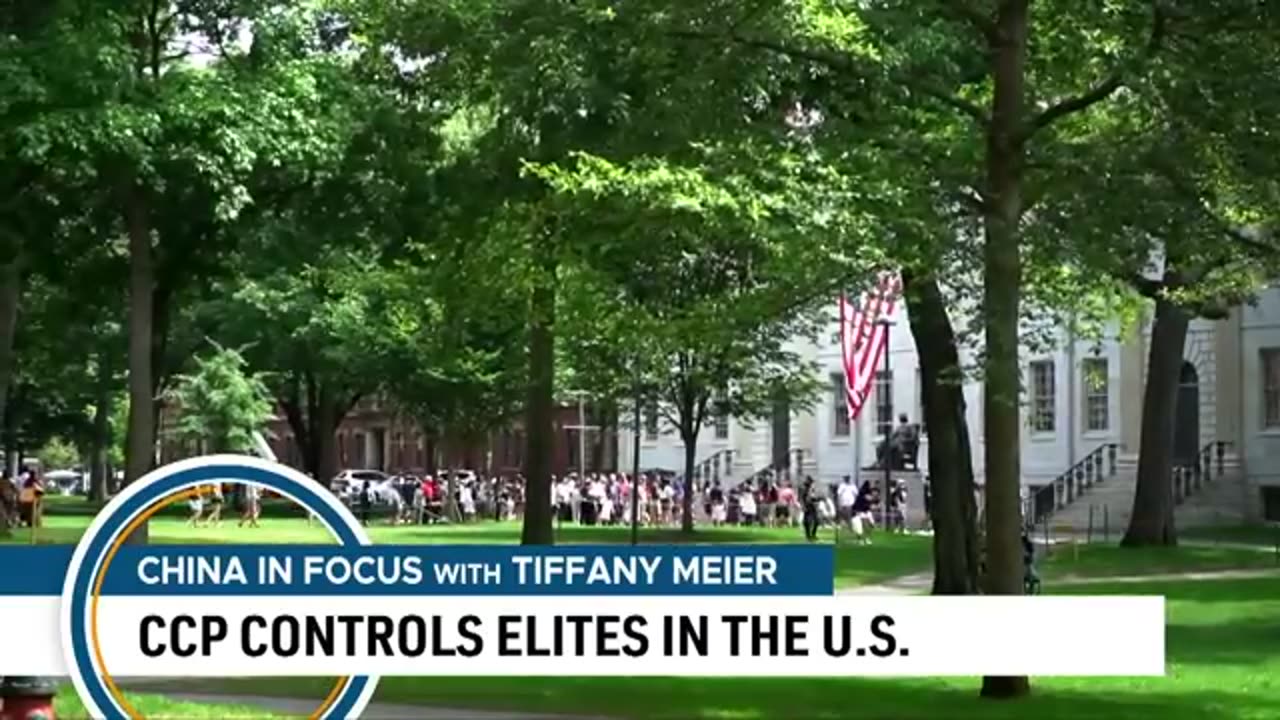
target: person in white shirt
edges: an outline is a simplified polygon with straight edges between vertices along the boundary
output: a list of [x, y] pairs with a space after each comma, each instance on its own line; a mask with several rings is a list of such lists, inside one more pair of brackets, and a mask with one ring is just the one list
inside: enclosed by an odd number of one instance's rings
[[607, 524], [607, 519], [605, 512], [605, 506], [607, 498], [607, 493], [604, 482], [596, 475], [589, 485], [588, 492], [588, 496], [590, 500], [595, 506], [595, 522], [598, 524]]
[[674, 515], [673, 511], [674, 505], [675, 490], [670, 483], [664, 482], [659, 489], [660, 522], [665, 525], [673, 522]]
[[191, 513], [188, 519], [187, 524], [194, 527], [199, 525], [203, 515], [204, 501], [198, 490], [187, 503]]
[[476, 511], [476, 506], [473, 489], [469, 484], [464, 484], [459, 490], [461, 511], [463, 515], [464, 521], [469, 522], [474, 519]]
[[855, 529], [854, 505], [858, 494], [858, 487], [854, 485], [850, 476], [843, 476], [843, 481], [837, 488], [837, 505], [839, 521], [854, 531], [856, 535], [861, 535], [860, 529]]
[[757, 504], [754, 490], [751, 483], [746, 483], [742, 489], [739, 499], [739, 505], [742, 516], [742, 524], [746, 526], [753, 526], [756, 522], [757, 508]]
[[847, 526], [859, 543], [863, 542], [865, 538], [863, 522], [863, 518], [856, 508], [859, 491], [858, 486], [853, 483], [850, 476], [846, 475], [837, 489], [837, 497], [839, 521]]
[[571, 507], [572, 501], [572, 489], [570, 479], [566, 477], [560, 480], [555, 487], [555, 500], [557, 507], [557, 518], [561, 521], [572, 520], [573, 516], [573, 512]]
[[253, 483], [246, 483], [244, 490], [244, 508], [238, 526], [259, 527], [258, 520], [261, 509], [261, 488]]
[[638, 523], [648, 525], [651, 521], [651, 517], [649, 512], [650, 502], [649, 492], [647, 484], [641, 481], [637, 481], [638, 485], [636, 490], [638, 499], [637, 511], [639, 515]]

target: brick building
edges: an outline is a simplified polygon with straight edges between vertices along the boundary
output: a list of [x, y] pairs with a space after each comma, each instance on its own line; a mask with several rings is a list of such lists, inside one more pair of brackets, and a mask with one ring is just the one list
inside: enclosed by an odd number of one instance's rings
[[[345, 469], [374, 469], [390, 472], [423, 472], [433, 468], [463, 468], [481, 472], [512, 474], [523, 470], [526, 437], [519, 420], [477, 442], [465, 443], [447, 438], [433, 448], [416, 423], [378, 398], [369, 398], [358, 403], [341, 423], [335, 436], [339, 467]], [[588, 430], [584, 439], [587, 472], [615, 471], [618, 464], [618, 435], [615, 421], [587, 406], [585, 425], [604, 428]], [[553, 473], [562, 474], [579, 469], [579, 412], [577, 406], [564, 406], [557, 410], [554, 423]], [[280, 461], [299, 469], [303, 466], [300, 450], [288, 423], [281, 412], [268, 426], [267, 439]], [[161, 415], [161, 462], [165, 463], [198, 454], [200, 448], [178, 442], [166, 429], [173, 426], [173, 412], [166, 410]], [[428, 460], [434, 450], [435, 462]]]

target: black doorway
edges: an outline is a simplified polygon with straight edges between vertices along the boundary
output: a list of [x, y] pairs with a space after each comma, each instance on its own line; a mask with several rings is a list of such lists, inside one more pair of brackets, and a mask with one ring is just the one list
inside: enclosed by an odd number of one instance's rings
[[789, 468], [790, 444], [790, 427], [791, 417], [789, 401], [784, 397], [777, 397], [774, 402], [772, 422], [772, 453], [771, 464], [776, 468]]
[[1180, 373], [1175, 416], [1175, 431], [1173, 451], [1174, 464], [1178, 466], [1187, 466], [1195, 463], [1200, 447], [1198, 372], [1192, 363], [1184, 361]]

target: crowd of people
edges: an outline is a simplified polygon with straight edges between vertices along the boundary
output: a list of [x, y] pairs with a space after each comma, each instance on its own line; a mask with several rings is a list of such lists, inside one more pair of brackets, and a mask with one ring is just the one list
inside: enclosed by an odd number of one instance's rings
[[[698, 522], [717, 526], [803, 527], [805, 537], [813, 541], [822, 526], [847, 528], [859, 542], [870, 542], [868, 530], [882, 523], [890, 530], [906, 530], [907, 485], [899, 479], [890, 488], [887, 512], [882, 510], [882, 487], [877, 477], [856, 483], [847, 475], [840, 484], [822, 489], [810, 475], [795, 484], [788, 475], [765, 472], [749, 480], [695, 483], [692, 504]], [[482, 519], [505, 521], [522, 519], [526, 502], [524, 478], [520, 476], [486, 477], [445, 471], [437, 476], [398, 475], [385, 482], [362, 481], [347, 499], [364, 524], [383, 517], [393, 524], [427, 524], [441, 522], [472, 522]], [[633, 521], [645, 527], [671, 527], [681, 522], [686, 484], [672, 473], [643, 473], [635, 485], [634, 519], [632, 475], [625, 473], [572, 473], [552, 478], [551, 503], [557, 522], [593, 526], [630, 525]], [[186, 500], [189, 511], [187, 523], [192, 526], [221, 526], [227, 506], [233, 509], [239, 527], [258, 527], [262, 509], [262, 488], [248, 483], [212, 483], [195, 489]], [[35, 468], [23, 467], [15, 480], [6, 471], [0, 477], [0, 500], [7, 514], [24, 526], [38, 525], [45, 486]], [[446, 500], [452, 485], [453, 507]]]
[[221, 526], [222, 516], [229, 494], [231, 507], [238, 513], [238, 527], [258, 527], [261, 510], [262, 489], [256, 485], [245, 483], [233, 483], [225, 486], [221, 483], [210, 483], [193, 490], [187, 502], [190, 512], [187, 523], [192, 526]]
[[[450, 520], [470, 523], [482, 517], [505, 521], [521, 516], [524, 500], [524, 481], [520, 476], [479, 478], [468, 474], [451, 480], [447, 472], [437, 477], [432, 475], [419, 476], [402, 474], [383, 482], [362, 481], [350, 497], [351, 504], [366, 525], [377, 515], [386, 515], [391, 523], [434, 523]], [[451, 484], [453, 495], [452, 508], [448, 500]]]
[[15, 480], [7, 468], [0, 475], [0, 502], [6, 517], [16, 518], [17, 525], [27, 527], [38, 527], [41, 522], [41, 504], [47, 488], [38, 471], [32, 467], [24, 466], [20, 470]]
[[[891, 484], [885, 509], [881, 478], [875, 477], [857, 484], [847, 475], [840, 484], [822, 487], [809, 475], [796, 484], [788, 476], [765, 473], [744, 481], [695, 483], [692, 503], [697, 521], [715, 526], [803, 527], [805, 536], [813, 540], [821, 527], [838, 525], [849, 530], [861, 542], [869, 542], [869, 529], [883, 524], [888, 530], [906, 530], [907, 484], [899, 479]], [[526, 501], [524, 480], [521, 476], [489, 477], [458, 473], [451, 484], [448, 471], [436, 476], [399, 475], [385, 482], [361, 481], [347, 499], [364, 523], [382, 519], [393, 524], [468, 523], [483, 519], [516, 520], [523, 517]], [[630, 525], [633, 521], [644, 527], [672, 527], [680, 524], [686, 485], [674, 474], [642, 473], [637, 484], [628, 473], [572, 473], [552, 478], [550, 501], [556, 522], [595, 526]], [[452, 484], [453, 506], [446, 500]]]

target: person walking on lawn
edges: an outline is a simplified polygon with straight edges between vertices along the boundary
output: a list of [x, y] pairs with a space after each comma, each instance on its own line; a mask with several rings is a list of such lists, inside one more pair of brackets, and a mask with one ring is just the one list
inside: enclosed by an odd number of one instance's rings
[[259, 527], [258, 520], [261, 510], [261, 489], [256, 485], [249, 483], [244, 487], [244, 508], [238, 526], [243, 527], [247, 525], [254, 528]]
[[815, 488], [814, 481], [811, 476], [806, 476], [800, 491], [800, 501], [803, 507], [803, 522], [806, 541], [813, 542], [817, 541], [819, 523], [818, 512], [818, 504], [820, 499]]

